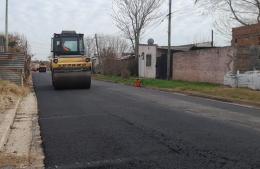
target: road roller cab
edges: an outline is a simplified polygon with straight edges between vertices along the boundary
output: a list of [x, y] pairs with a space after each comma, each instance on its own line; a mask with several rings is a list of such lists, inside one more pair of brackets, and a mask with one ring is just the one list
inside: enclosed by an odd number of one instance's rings
[[91, 84], [91, 75], [92, 65], [91, 61], [89, 57], [85, 55], [84, 38], [84, 34], [78, 34], [74, 31], [64, 31], [60, 34], [54, 34], [54, 37], [52, 39], [52, 51], [53, 55], [51, 61], [52, 82], [55, 89], [60, 88], [90, 88]]

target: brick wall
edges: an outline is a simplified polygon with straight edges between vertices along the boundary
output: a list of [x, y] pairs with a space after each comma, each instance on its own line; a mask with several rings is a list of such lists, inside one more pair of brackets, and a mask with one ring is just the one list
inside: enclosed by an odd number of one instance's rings
[[176, 80], [190, 81], [199, 82], [207, 82], [212, 83], [223, 84], [224, 80], [224, 77], [228, 72], [233, 71], [234, 58], [233, 51], [234, 51], [232, 47], [226, 47], [222, 48], [205, 49], [186, 52], [175, 53], [173, 57], [173, 79]]
[[236, 50], [236, 61], [234, 67], [235, 70], [239, 70], [242, 72], [251, 70], [256, 69], [260, 69], [260, 23], [258, 24], [251, 25], [249, 26], [245, 26], [233, 29], [233, 34], [232, 45]]

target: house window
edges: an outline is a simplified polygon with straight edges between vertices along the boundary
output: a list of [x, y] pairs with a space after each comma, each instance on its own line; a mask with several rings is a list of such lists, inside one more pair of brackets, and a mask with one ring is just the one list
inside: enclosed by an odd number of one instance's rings
[[146, 57], [146, 65], [147, 67], [151, 67], [152, 57], [150, 54], [147, 54]]
[[142, 58], [142, 60], [144, 60], [144, 57], [145, 55], [143, 51], [141, 56]]

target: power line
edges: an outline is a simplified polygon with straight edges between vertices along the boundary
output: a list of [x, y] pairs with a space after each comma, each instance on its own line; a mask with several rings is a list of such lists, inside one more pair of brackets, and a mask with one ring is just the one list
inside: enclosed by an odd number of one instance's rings
[[166, 18], [165, 16], [165, 18], [161, 20], [158, 24], [154, 25], [153, 28], [148, 31], [149, 32], [144, 33], [143, 37], [144, 36], [145, 36], [157, 29], [158, 29], [159, 26], [163, 23]]
[[[150, 33], [159, 28], [160, 25], [164, 22], [166, 18], [168, 18], [170, 14], [169, 13], [166, 15], [165, 16], [161, 21], [160, 19], [159, 23], [151, 27], [153, 28], [151, 29], [147, 32], [145, 32], [143, 36], [145, 36]], [[171, 12], [171, 16], [172, 15], [176, 13], [181, 12], [180, 10], [176, 10], [176, 11]]]

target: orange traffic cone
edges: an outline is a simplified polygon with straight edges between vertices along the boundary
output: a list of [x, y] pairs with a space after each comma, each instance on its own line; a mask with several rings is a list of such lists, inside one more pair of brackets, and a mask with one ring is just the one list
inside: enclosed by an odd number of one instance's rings
[[135, 87], [140, 88], [142, 87], [142, 81], [140, 79], [136, 79], [135, 82]]

